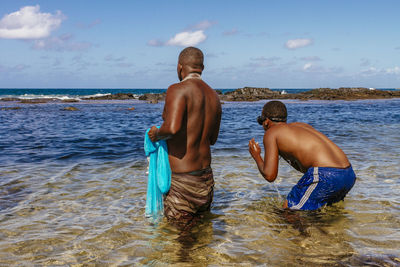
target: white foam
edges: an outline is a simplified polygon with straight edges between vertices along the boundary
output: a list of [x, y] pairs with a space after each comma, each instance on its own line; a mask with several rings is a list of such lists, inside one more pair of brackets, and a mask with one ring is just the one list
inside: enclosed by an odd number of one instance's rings
[[97, 94], [85, 96], [86, 97], [99, 97], [104, 96], [111, 95], [111, 93], [101, 94], [102, 93], [97, 93]]
[[27, 94], [23, 94], [25, 95], [17, 96], [17, 98], [22, 99], [28, 99], [26, 100], [33, 99], [51, 99], [68, 100], [75, 100], [79, 99], [78, 97], [74, 97], [65, 95], [45, 95]]

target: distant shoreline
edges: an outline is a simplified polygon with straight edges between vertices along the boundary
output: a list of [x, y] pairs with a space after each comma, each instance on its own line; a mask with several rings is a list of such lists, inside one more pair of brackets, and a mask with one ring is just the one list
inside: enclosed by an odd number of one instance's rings
[[[381, 99], [400, 98], [400, 89], [381, 89], [357, 87], [343, 87], [335, 89], [328, 88], [308, 89], [274, 89], [254, 87], [245, 87], [237, 89], [217, 89], [216, 91], [219, 96], [221, 101], [230, 101], [234, 102], [247, 101], [255, 101], [267, 99], [279, 99], [283, 100], [287, 99], [308, 100], [349, 100], [372, 99]], [[114, 89], [33, 89], [31, 94], [26, 93], [29, 89], [9, 89], [3, 98], [0, 94], [0, 101], [5, 102], [17, 102], [27, 104], [36, 104], [54, 102], [68, 103], [81, 102], [96, 100], [134, 100], [145, 101], [149, 103], [155, 103], [165, 100], [166, 93], [166, 89], [115, 89], [119, 93], [108, 93]], [[78, 91], [85, 95], [67, 95]], [[20, 95], [11, 94], [15, 91], [20, 93]], [[95, 94], [90, 95], [90, 91], [95, 91]], [[65, 94], [54, 94], [61, 92]], [[124, 92], [129, 90], [133, 92]]]

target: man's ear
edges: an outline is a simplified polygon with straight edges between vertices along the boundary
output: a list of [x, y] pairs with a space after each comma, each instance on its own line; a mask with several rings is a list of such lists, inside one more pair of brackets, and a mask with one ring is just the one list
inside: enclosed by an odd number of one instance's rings
[[267, 129], [271, 121], [270, 122], [269, 118], [266, 118], [266, 119], [263, 124], [264, 129]]
[[182, 76], [182, 72], [183, 68], [182, 64], [178, 63], [177, 68], [177, 72], [179, 80], [181, 81], [183, 77]]

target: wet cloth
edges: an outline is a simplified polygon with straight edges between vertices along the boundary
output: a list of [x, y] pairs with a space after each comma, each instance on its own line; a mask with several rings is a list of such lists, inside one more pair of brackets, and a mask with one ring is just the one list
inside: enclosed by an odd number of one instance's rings
[[167, 141], [161, 140], [154, 142], [151, 141], [148, 135], [149, 129], [145, 132], [144, 147], [145, 153], [149, 160], [148, 181], [147, 189], [146, 206], [145, 212], [146, 216], [151, 216], [155, 217], [163, 214], [163, 194], [165, 194], [169, 191], [171, 180], [171, 171], [169, 163], [168, 154], [168, 150], [166, 142]]
[[310, 167], [307, 171], [290, 192], [287, 197], [288, 203], [288, 208], [296, 210], [315, 210], [325, 205], [330, 205], [344, 199], [346, 195], [354, 185], [356, 178], [356, 176], [351, 166], [347, 168], [341, 169], [342, 168], [320, 167]]
[[171, 221], [173, 221], [177, 224], [187, 224], [196, 218], [199, 218], [205, 212], [210, 210], [211, 203], [213, 199], [213, 195], [214, 181], [212, 169], [208, 167], [204, 169], [187, 173], [172, 173], [170, 189], [164, 200], [164, 215]]

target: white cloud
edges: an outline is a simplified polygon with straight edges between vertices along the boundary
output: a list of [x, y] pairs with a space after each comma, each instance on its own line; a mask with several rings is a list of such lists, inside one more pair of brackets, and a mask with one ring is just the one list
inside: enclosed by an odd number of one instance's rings
[[313, 66], [313, 64], [311, 63], [307, 63], [303, 66], [303, 70], [308, 71], [306, 70], [311, 70]]
[[115, 65], [121, 68], [128, 68], [133, 66], [134, 65], [130, 63], [126, 63], [122, 62]]
[[397, 67], [391, 68], [386, 69], [386, 73], [389, 74], [393, 74], [397, 75], [400, 74], [400, 67], [396, 66]]
[[281, 59], [281, 58], [276, 56], [265, 58], [267, 57], [262, 56], [261, 57], [253, 58], [251, 58], [251, 60], [262, 61], [268, 61], [272, 62], [273, 61], [277, 61]]
[[370, 68], [361, 71], [360, 74], [362, 76], [373, 76], [379, 74], [380, 71], [381, 73], [381, 70], [376, 69], [378, 68], [372, 67], [368, 67]]
[[91, 43], [85, 42], [77, 42], [73, 41], [74, 37], [70, 34], [65, 34], [58, 37], [52, 37], [44, 39], [36, 40], [34, 42], [32, 46], [33, 49], [37, 50], [60, 51], [81, 51], [89, 49], [92, 45]]
[[0, 21], [0, 38], [9, 39], [36, 39], [45, 38], [49, 36], [51, 32], [58, 28], [61, 24], [65, 17], [59, 10], [53, 15], [49, 13], [40, 13], [40, 5], [35, 6], [27, 6], [23, 7], [18, 11], [5, 15]]
[[77, 23], [77, 27], [83, 29], [88, 29], [92, 28], [97, 25], [103, 22], [99, 19], [97, 19], [93, 21], [88, 24], [82, 23]]
[[108, 55], [104, 58], [106, 62], [107, 61], [120, 62], [125, 60], [127, 58], [123, 56], [121, 57], [116, 57], [110, 54]]
[[177, 33], [174, 37], [170, 38], [167, 42], [156, 39], [149, 40], [146, 45], [153, 46], [195, 46], [200, 43], [206, 41], [207, 37], [204, 32], [207, 29], [211, 27], [218, 22], [205, 20], [193, 25], [191, 25], [181, 32]]
[[304, 57], [301, 57], [300, 60], [307, 61], [322, 61], [322, 59], [320, 57], [316, 56], [308, 56]]
[[261, 57], [251, 58], [250, 59], [252, 62], [246, 66], [253, 68], [270, 67], [276, 66], [276, 63], [281, 60], [281, 58], [276, 56], [265, 58], [267, 57], [262, 56]]
[[289, 49], [294, 50], [298, 48], [305, 47], [310, 45], [314, 42], [313, 41], [312, 39], [291, 39], [293, 40], [289, 40], [285, 43], [285, 47]]
[[362, 76], [366, 76], [385, 75], [400, 75], [400, 67], [398, 66], [396, 66], [392, 68], [385, 68], [387, 69], [382, 68], [370, 67], [367, 69], [361, 71], [360, 73]]
[[203, 30], [193, 31], [195, 32], [185, 31], [177, 34], [172, 38], [168, 41], [167, 40], [166, 45], [175, 46], [195, 46], [200, 43], [206, 40], [206, 35], [205, 35]]
[[207, 29], [216, 24], [218, 23], [214, 21], [203, 20], [205, 21], [202, 21], [188, 28], [191, 30], [203, 30], [203, 31]]
[[343, 68], [341, 67], [326, 67], [316, 64], [309, 62], [305, 64], [304, 64], [302, 68], [303, 71], [307, 73], [314, 73], [324, 75], [329, 75], [338, 74], [343, 72]]
[[122, 68], [128, 68], [133, 66], [133, 64], [125, 62], [126, 58], [125, 56], [117, 57], [111, 54], [109, 54], [103, 59], [106, 61], [112, 66], [116, 66]]
[[151, 39], [153, 40], [150, 40], [146, 43], [150, 46], [164, 46], [164, 43], [162, 41], [155, 39]]
[[370, 66], [371, 63], [369, 59], [365, 58], [363, 58], [359, 61], [361, 61], [360, 64], [360, 66], [365, 67]]
[[228, 31], [223, 32], [223, 35], [226, 36], [236, 35], [238, 32], [238, 30], [237, 29], [233, 29]]
[[8, 67], [0, 65], [0, 73], [3, 72], [20, 72], [26, 69], [30, 68], [30, 65], [23, 64], [19, 64], [11, 67]]

